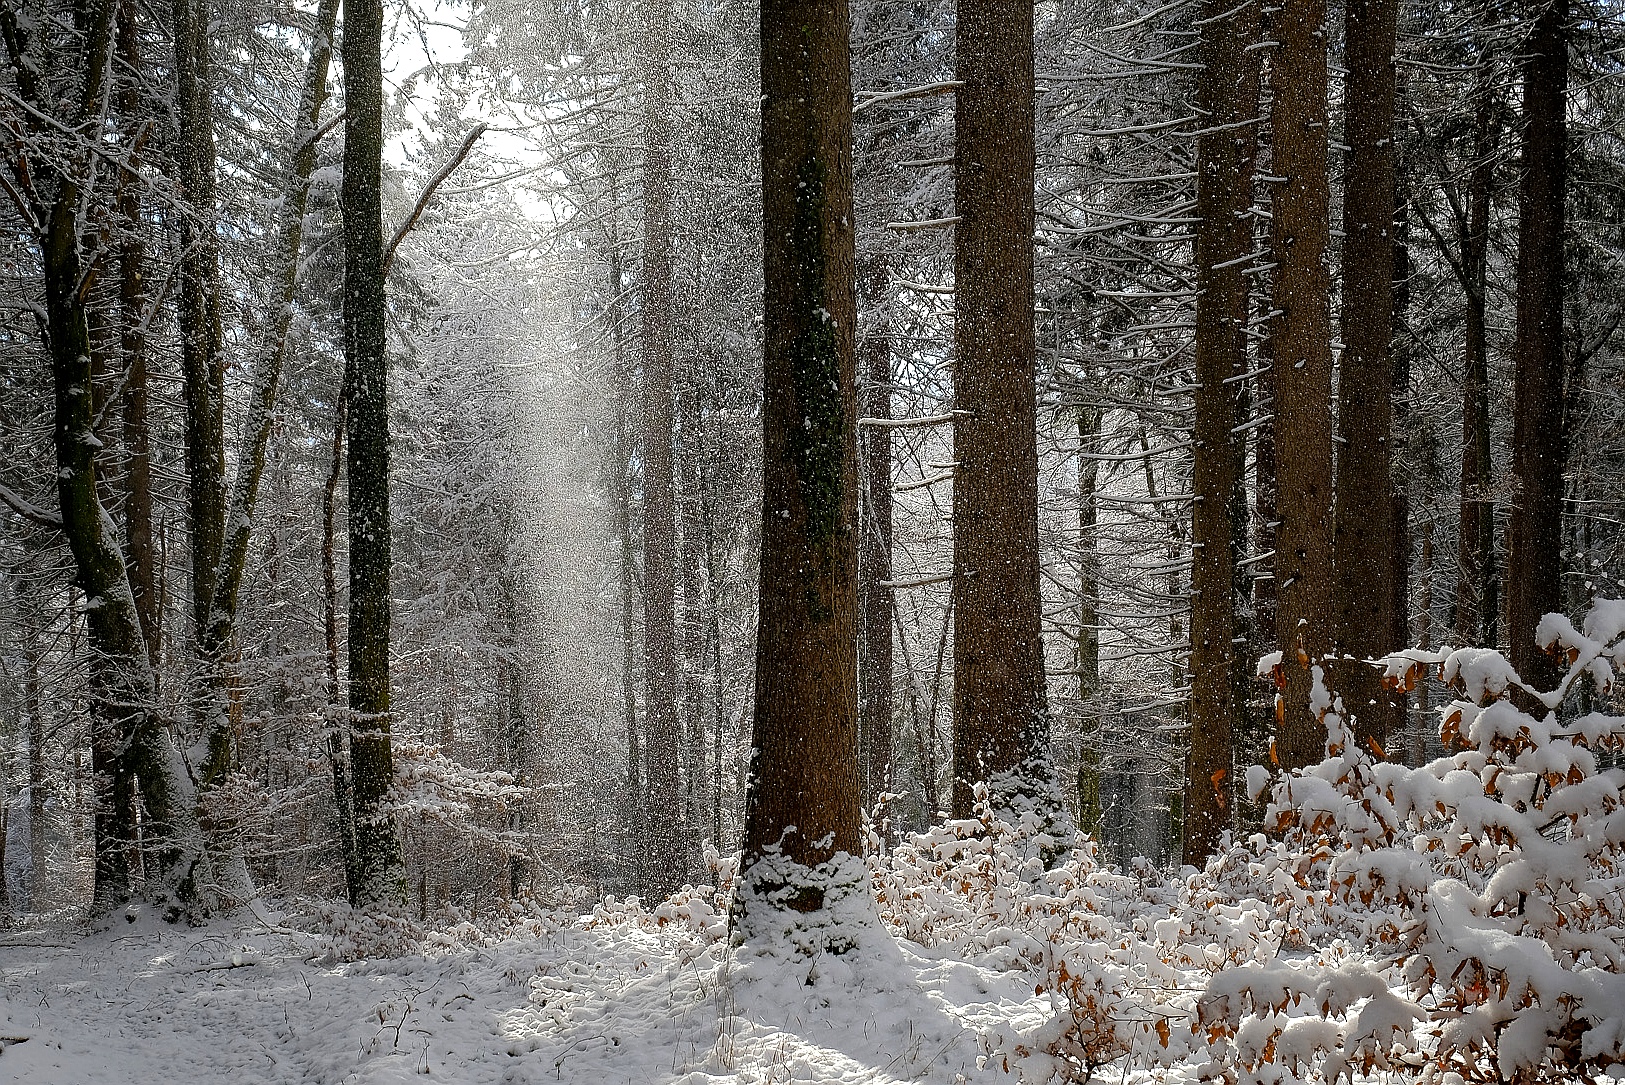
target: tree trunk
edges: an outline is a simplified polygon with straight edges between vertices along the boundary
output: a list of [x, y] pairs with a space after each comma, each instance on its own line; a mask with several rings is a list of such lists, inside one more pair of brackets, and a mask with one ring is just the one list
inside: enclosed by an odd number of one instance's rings
[[[145, 252], [138, 186], [125, 180], [118, 189], [117, 210], [122, 231], [119, 243], [121, 349], [125, 374], [122, 403], [125, 468], [122, 480], [126, 562], [134, 601], [150, 664], [156, 677], [161, 647], [161, 613], [157, 605], [152, 521], [153, 511], [147, 357], [145, 327], [147, 299], [144, 281]], [[119, 102], [126, 138], [130, 140], [130, 168], [139, 168], [138, 136], [140, 99], [138, 81], [143, 65], [133, 3], [119, 4], [118, 35], [121, 65], [128, 71]]]
[[673, 461], [673, 375], [671, 97], [669, 66], [670, 0], [646, 0], [640, 64], [644, 88], [643, 257], [638, 279], [642, 320], [644, 515], [644, 625], [648, 802], [646, 893], [662, 900], [681, 884], [683, 875], [682, 800], [680, 786], [681, 732], [677, 704], [679, 665], [675, 621], [677, 565]]
[[352, 906], [360, 903], [355, 893], [360, 884], [360, 871], [357, 865], [354, 796], [350, 767], [351, 738], [340, 680], [336, 544], [337, 495], [344, 465], [344, 437], [348, 422], [349, 391], [341, 377], [334, 421], [329, 472], [323, 489], [323, 530], [321, 552], [324, 594], [324, 625], [329, 717], [327, 748], [347, 896]]
[[1005, 812], [1029, 809], [1063, 848], [1072, 835], [1051, 760], [1041, 616], [1038, 532], [1033, 249], [1035, 144], [1033, 9], [992, 0], [962, 0], [958, 3], [955, 198], [958, 217], [955, 254], [955, 404], [955, 455], [953, 608], [954, 815], [972, 816], [974, 784], [986, 783], [995, 806]]
[[1562, 335], [1566, 176], [1567, 0], [1534, 0], [1533, 27], [1522, 62], [1524, 119], [1520, 168], [1513, 469], [1515, 493], [1511, 512], [1508, 566], [1509, 637], [1512, 664], [1525, 681], [1540, 691], [1554, 687], [1560, 673], [1554, 660], [1535, 645], [1534, 631], [1545, 613], [1562, 609], [1560, 585], [1564, 461], [1563, 414], [1565, 369]]
[[1466, 219], [1460, 224], [1461, 282], [1466, 301], [1464, 351], [1462, 463], [1460, 477], [1460, 525], [1458, 535], [1458, 579], [1454, 626], [1459, 643], [1469, 646], [1494, 646], [1498, 613], [1495, 544], [1495, 511], [1491, 493], [1492, 464], [1487, 333], [1487, 257], [1498, 127], [1493, 123], [1493, 97], [1487, 81], [1477, 90], [1472, 167], [1469, 174]]
[[1234, 737], [1244, 705], [1236, 702], [1235, 661], [1237, 628], [1232, 504], [1237, 483], [1237, 400], [1243, 386], [1235, 376], [1245, 374], [1249, 294], [1246, 259], [1254, 244], [1250, 219], [1259, 99], [1259, 69], [1249, 8], [1235, 9], [1229, 0], [1209, 0], [1203, 7], [1202, 72], [1199, 85], [1199, 110], [1204, 127], [1197, 144], [1197, 300], [1195, 342], [1195, 426], [1190, 678], [1192, 691], [1182, 847], [1183, 862], [1201, 867], [1234, 821]]
[[49, 872], [47, 868], [45, 738], [47, 732], [41, 672], [43, 623], [38, 600], [31, 591], [25, 594], [19, 583], [17, 604], [21, 619], [21, 635], [23, 654], [23, 707], [27, 716], [29, 861], [28, 910], [34, 913], [43, 913]]
[[1078, 629], [1075, 662], [1080, 721], [1078, 781], [1078, 830], [1098, 839], [1101, 828], [1101, 733], [1105, 712], [1100, 700], [1099, 583], [1099, 562], [1097, 536], [1099, 467], [1098, 450], [1102, 417], [1100, 408], [1086, 405], [1077, 409], [1079, 447], [1077, 469], [1079, 519], [1078, 554]]
[[[862, 846], [857, 750], [856, 569], [857, 496], [854, 337], [856, 319], [848, 4], [844, 0], [765, 0], [761, 16], [764, 309], [763, 487], [759, 606], [752, 753], [740, 888], [735, 903], [735, 926], [744, 937], [768, 936], [836, 896], [867, 894], [866, 882], [852, 869]], [[832, 951], [851, 946], [838, 931], [810, 936]]]
[[1299, 767], [1322, 759], [1325, 731], [1310, 707], [1311, 667], [1319, 665], [1332, 644], [1332, 510], [1330, 280], [1325, 261], [1329, 237], [1326, 27], [1326, 0], [1287, 0], [1276, 23], [1280, 46], [1274, 70], [1273, 173], [1282, 177], [1274, 197], [1274, 247], [1277, 272], [1272, 373], [1279, 526], [1275, 545], [1276, 630], [1286, 681], [1278, 713], [1277, 758], [1285, 768]]
[[1394, 324], [1395, 116], [1395, 65], [1397, 0], [1346, 0], [1345, 37], [1346, 92], [1345, 137], [1346, 142], [1340, 327], [1343, 342], [1338, 389], [1338, 441], [1333, 558], [1335, 571], [1336, 654], [1333, 686], [1353, 716], [1357, 735], [1380, 750], [1400, 727], [1400, 701], [1366, 662], [1393, 651], [1395, 561], [1402, 525], [1396, 522], [1391, 458], [1394, 388], [1391, 344]]
[[[873, 810], [881, 795], [893, 789], [893, 589], [886, 583], [891, 579], [893, 458], [891, 428], [880, 424], [859, 429], [861, 486], [859, 564], [859, 650], [860, 762], [865, 810]], [[884, 255], [870, 259], [861, 278], [865, 320], [858, 349], [858, 366], [862, 392], [861, 411], [866, 418], [889, 419], [892, 415], [892, 345], [889, 308], [890, 266]]]
[[706, 722], [704, 669], [706, 602], [703, 524], [701, 512], [702, 466], [697, 373], [690, 367], [678, 396], [678, 423], [681, 440], [678, 463], [682, 547], [681, 551], [682, 619], [681, 624], [683, 735], [682, 809], [680, 862], [685, 881], [704, 866], [700, 842], [704, 834]]
[[387, 802], [394, 778], [391, 739], [390, 639], [391, 631], [390, 443], [381, 208], [382, 92], [381, 57], [383, 10], [381, 0], [346, 0], [342, 53], [346, 110], [341, 203], [345, 243], [344, 342], [347, 384], [351, 390], [348, 421], [349, 541], [349, 701], [358, 883], [350, 894], [359, 904], [401, 908], [406, 902], [405, 875], [395, 823]]
[[[219, 251], [215, 199], [215, 150], [209, 28], [211, 9], [210, 0], [173, 0], [177, 127], [175, 154], [180, 191], [188, 205], [180, 212], [179, 303], [178, 311], [184, 384], [186, 465], [188, 484], [188, 523], [191, 540], [192, 636], [200, 645], [207, 626], [225, 524], [224, 371], [219, 291]], [[205, 672], [200, 679], [207, 684], [219, 676]]]

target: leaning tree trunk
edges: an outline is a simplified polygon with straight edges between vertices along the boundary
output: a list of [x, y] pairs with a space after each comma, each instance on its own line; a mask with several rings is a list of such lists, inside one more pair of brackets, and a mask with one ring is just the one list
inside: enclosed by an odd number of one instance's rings
[[346, 0], [342, 53], [346, 110], [341, 203], [345, 244], [344, 337], [346, 382], [350, 390], [347, 462], [349, 486], [349, 699], [357, 882], [350, 897], [361, 905], [404, 906], [407, 893], [399, 839], [388, 798], [393, 782], [389, 648], [391, 632], [390, 443], [387, 390], [386, 313], [381, 213], [382, 91], [381, 58], [383, 7], [381, 0]]
[[[754, 729], [740, 887], [735, 903], [735, 928], [744, 938], [782, 935], [801, 914], [821, 909], [836, 897], [868, 893], [856, 856], [861, 852], [860, 794], [857, 763], [856, 568], [857, 499], [854, 334], [856, 321], [848, 3], [844, 0], [764, 0], [761, 21], [764, 308], [763, 492]], [[852, 944], [838, 931], [809, 932], [803, 946], [839, 950]]]
[[677, 571], [675, 504], [673, 485], [673, 371], [671, 97], [669, 66], [670, 0], [648, 0], [645, 6], [644, 51], [640, 58], [644, 88], [643, 255], [639, 276], [642, 341], [644, 430], [644, 604], [647, 807], [645, 893], [662, 899], [678, 887], [684, 875], [680, 776], [681, 732], [677, 702], [679, 664], [675, 617]]
[[1033, 8], [994, 0], [961, 0], [958, 6], [955, 189], [957, 225], [955, 266], [955, 421], [953, 710], [954, 730], [953, 810], [956, 817], [971, 817], [975, 784], [986, 783], [995, 806], [1006, 812], [1028, 809], [1059, 843], [1072, 836], [1051, 757], [1044, 661], [1037, 519], [1038, 489], [1033, 257], [1035, 128]]
[[1560, 675], [1554, 660], [1535, 645], [1534, 631], [1545, 613], [1562, 609], [1560, 586], [1564, 465], [1563, 416], [1565, 366], [1562, 335], [1566, 176], [1567, 0], [1536, 0], [1533, 28], [1523, 59], [1524, 127], [1520, 170], [1513, 466], [1514, 495], [1509, 528], [1508, 586], [1510, 660], [1524, 680], [1539, 690], [1552, 689]]
[[1244, 387], [1237, 375], [1245, 375], [1249, 295], [1247, 257], [1252, 249], [1251, 207], [1260, 75], [1249, 8], [1235, 9], [1229, 0], [1207, 0], [1203, 9], [1202, 71], [1198, 96], [1203, 128], [1197, 142], [1197, 297], [1195, 344], [1196, 369], [1191, 647], [1188, 669], [1192, 681], [1189, 753], [1184, 797], [1183, 862], [1201, 867], [1234, 821], [1234, 736], [1246, 705], [1237, 703], [1235, 664], [1237, 633], [1232, 506], [1238, 474], [1237, 399]]
[[1311, 667], [1318, 666], [1332, 644], [1332, 509], [1330, 279], [1325, 260], [1330, 235], [1327, 119], [1326, 0], [1286, 0], [1276, 26], [1281, 43], [1274, 68], [1273, 173], [1281, 177], [1274, 198], [1273, 240], [1277, 272], [1272, 373], [1279, 529], [1275, 541], [1276, 635], [1286, 681], [1278, 712], [1277, 759], [1289, 769], [1321, 760], [1325, 730], [1310, 708]]
[[1341, 335], [1343, 342], [1338, 390], [1338, 444], [1334, 544], [1336, 639], [1335, 689], [1354, 714], [1357, 736], [1379, 750], [1401, 726], [1401, 700], [1383, 684], [1381, 675], [1365, 662], [1404, 646], [1394, 643], [1395, 559], [1403, 525], [1395, 522], [1396, 500], [1392, 478], [1393, 382], [1395, 167], [1395, 64], [1397, 0], [1346, 0], [1345, 31], [1346, 98], [1345, 141], [1347, 145], [1343, 218]]

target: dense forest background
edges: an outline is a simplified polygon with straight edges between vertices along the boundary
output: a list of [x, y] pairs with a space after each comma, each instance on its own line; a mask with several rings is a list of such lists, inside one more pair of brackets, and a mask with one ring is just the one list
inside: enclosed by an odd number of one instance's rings
[[[19, 914], [83, 909], [123, 862], [126, 886], [169, 877], [171, 829], [188, 819], [216, 858], [209, 890], [353, 898], [366, 713], [357, 707], [356, 615], [353, 512], [379, 461], [355, 458], [358, 410], [382, 411], [377, 374], [388, 371], [386, 692], [394, 765], [367, 808], [398, 827], [405, 900], [424, 919], [529, 894], [550, 900], [669, 891], [740, 846], [754, 704], [762, 492], [763, 268], [758, 14], [751, 3], [552, 0], [367, 8], [383, 25], [379, 285], [387, 284], [386, 366], [346, 372], [346, 199], [363, 100], [341, 88], [336, 3], [5, 1], [0, 129], [0, 908]], [[1366, 658], [1406, 647], [1497, 646], [1532, 667], [1534, 619], [1625, 592], [1625, 365], [1617, 332], [1625, 309], [1625, 100], [1618, 7], [1556, 0], [1337, 7], [1055, 0], [1035, 6], [1034, 258], [1038, 542], [1047, 720], [1067, 812], [1115, 862], [1164, 866], [1204, 853], [1190, 811], [1246, 829], [1260, 817], [1236, 783], [1252, 763], [1306, 762], [1252, 664], [1279, 648], [1277, 609], [1369, 597], [1388, 615], [1378, 641], [1339, 643]], [[858, 358], [860, 784], [882, 834], [926, 827], [953, 800], [955, 413], [955, 6], [944, 2], [852, 2], [851, 45]], [[1316, 469], [1328, 511], [1335, 462], [1338, 531], [1381, 523], [1377, 563], [1334, 570], [1329, 548], [1274, 537]], [[1414, 766], [1437, 748], [1436, 687], [1422, 682], [1366, 737]], [[106, 677], [116, 557], [151, 680], [139, 690]], [[1396, 25], [1389, 57], [1346, 27], [1385, 9]], [[1234, 312], [1216, 325], [1197, 306], [1223, 280]], [[1225, 744], [1193, 771], [1192, 724]], [[1373, 199], [1389, 245], [1373, 266], [1367, 230]]]

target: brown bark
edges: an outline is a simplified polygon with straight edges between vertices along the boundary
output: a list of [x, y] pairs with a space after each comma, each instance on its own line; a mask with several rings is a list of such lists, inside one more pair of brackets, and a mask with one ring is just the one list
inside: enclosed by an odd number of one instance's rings
[[680, 668], [675, 620], [677, 572], [675, 501], [673, 482], [673, 371], [671, 97], [669, 65], [670, 0], [646, 0], [640, 62], [644, 87], [643, 250], [639, 279], [643, 381], [644, 551], [644, 610], [647, 806], [645, 893], [664, 899], [683, 879], [681, 764], [681, 733], [677, 697]]
[[1394, 229], [1396, 181], [1395, 137], [1397, 0], [1345, 0], [1345, 62], [1346, 67], [1345, 162], [1340, 329], [1343, 342], [1338, 389], [1338, 444], [1333, 551], [1337, 660], [1332, 678], [1362, 742], [1381, 750], [1390, 733], [1399, 731], [1400, 702], [1382, 683], [1380, 674], [1366, 662], [1394, 650], [1395, 560], [1402, 525], [1397, 522], [1391, 458], [1393, 423]]
[[1228, 0], [1209, 0], [1204, 4], [1198, 108], [1204, 126], [1197, 143], [1197, 197], [1195, 375], [1194, 490], [1190, 673], [1191, 687], [1190, 741], [1183, 806], [1183, 862], [1199, 866], [1217, 849], [1234, 816], [1234, 736], [1244, 704], [1238, 704], [1235, 665], [1237, 623], [1232, 506], [1238, 475], [1237, 399], [1243, 386], [1235, 377], [1246, 372], [1249, 289], [1245, 258], [1252, 249], [1251, 202], [1260, 78], [1249, 8], [1234, 9]]
[[1533, 0], [1533, 28], [1522, 60], [1524, 119], [1520, 167], [1513, 468], [1514, 494], [1509, 527], [1508, 602], [1511, 662], [1526, 682], [1541, 690], [1553, 688], [1560, 673], [1554, 660], [1536, 647], [1533, 634], [1543, 614], [1562, 609], [1560, 585], [1564, 463], [1563, 416], [1565, 367], [1562, 334], [1566, 180], [1567, 0]]
[[1051, 760], [1041, 618], [1037, 521], [1036, 374], [1033, 278], [1034, 144], [1033, 9], [992, 0], [962, 0], [958, 3], [955, 198], [958, 217], [955, 254], [955, 405], [955, 457], [953, 605], [954, 815], [971, 816], [974, 784], [986, 782], [995, 805], [1002, 810], [1030, 809], [1063, 844], [1070, 835]]
[[761, 21], [764, 280], [764, 472], [753, 748], [745, 820], [743, 872], [736, 917], [744, 934], [764, 933], [783, 922], [785, 910], [803, 912], [823, 906], [829, 885], [813, 869], [861, 853], [856, 697], [856, 534], [857, 504], [854, 333], [856, 323], [848, 3], [843, 0], [764, 0]]
[[401, 907], [407, 898], [399, 837], [387, 801], [393, 781], [390, 666], [391, 613], [390, 440], [381, 209], [382, 91], [381, 58], [383, 11], [381, 0], [345, 0], [342, 52], [346, 109], [341, 205], [345, 240], [344, 345], [347, 384], [350, 390], [346, 471], [349, 485], [349, 615], [348, 642], [351, 775], [356, 829], [357, 882], [350, 895], [361, 905]]
[[1284, 178], [1275, 189], [1273, 242], [1277, 271], [1272, 375], [1279, 520], [1274, 568], [1277, 599], [1276, 632], [1286, 678], [1277, 731], [1277, 758], [1288, 769], [1321, 760], [1325, 730], [1310, 709], [1311, 667], [1319, 665], [1332, 643], [1332, 513], [1330, 281], [1325, 262], [1329, 238], [1329, 206], [1325, 0], [1287, 0], [1276, 23], [1280, 45], [1274, 70], [1273, 173]]

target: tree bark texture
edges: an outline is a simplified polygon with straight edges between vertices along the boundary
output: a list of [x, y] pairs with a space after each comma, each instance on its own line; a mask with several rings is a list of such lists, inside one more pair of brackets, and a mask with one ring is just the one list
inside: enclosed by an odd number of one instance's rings
[[1325, 730], [1310, 710], [1311, 668], [1319, 665], [1332, 645], [1332, 503], [1330, 299], [1331, 284], [1326, 262], [1329, 233], [1326, 29], [1326, 0], [1286, 0], [1276, 25], [1280, 45], [1274, 70], [1273, 173], [1283, 178], [1274, 194], [1274, 251], [1277, 268], [1272, 374], [1279, 527], [1275, 544], [1276, 631], [1286, 682], [1279, 704], [1276, 747], [1278, 762], [1290, 769], [1321, 760]]
[[362, 906], [400, 907], [405, 904], [406, 890], [399, 838], [387, 800], [393, 781], [390, 672], [391, 602], [390, 443], [381, 208], [382, 91], [381, 54], [383, 11], [382, 0], [345, 0], [342, 54], [346, 108], [341, 204], [345, 244], [344, 331], [346, 382], [350, 390], [346, 468], [349, 486], [349, 616], [348, 639], [351, 769], [355, 822], [358, 884], [352, 888], [351, 897]]
[[764, 0], [761, 19], [764, 252], [764, 465], [759, 610], [751, 766], [746, 804], [740, 922], [746, 932], [782, 921], [785, 911], [806, 912], [824, 905], [826, 890], [813, 868], [861, 853], [857, 733], [856, 539], [857, 497], [854, 336], [856, 320], [848, 4], [843, 0]]
[[1033, 249], [1035, 144], [1033, 8], [994, 0], [960, 0], [958, 5], [956, 143], [955, 349], [955, 448], [953, 609], [953, 812], [957, 818], [972, 815], [974, 784], [986, 782], [996, 806], [1004, 811], [1029, 810], [1061, 841], [1071, 837], [1051, 759], [1041, 620], [1038, 532]]
[[1562, 334], [1567, 146], [1565, 116], [1568, 64], [1568, 0], [1532, 0], [1532, 30], [1522, 62], [1524, 121], [1520, 167], [1513, 468], [1514, 493], [1509, 528], [1508, 585], [1510, 661], [1526, 682], [1543, 691], [1554, 687], [1560, 673], [1555, 661], [1535, 645], [1534, 632], [1543, 615], [1563, 607], [1560, 587], [1564, 464], [1563, 413], [1565, 368]]
[[662, 899], [679, 886], [684, 873], [680, 773], [682, 739], [677, 699], [680, 667], [675, 619], [677, 572], [677, 541], [673, 479], [673, 369], [671, 95], [669, 66], [670, 0], [647, 0], [645, 5], [640, 62], [644, 93], [643, 250], [639, 279], [643, 381], [645, 726], [647, 742], [645, 754], [648, 794], [646, 893]]
[[1393, 402], [1394, 254], [1397, 0], [1346, 0], [1344, 61], [1346, 66], [1345, 163], [1340, 329], [1344, 346], [1340, 361], [1334, 548], [1337, 663], [1332, 678], [1361, 739], [1381, 749], [1400, 727], [1401, 701], [1367, 662], [1402, 646], [1393, 643], [1395, 560], [1403, 524], [1396, 523], [1396, 498], [1392, 477]]
[[1246, 371], [1249, 292], [1246, 259], [1253, 246], [1251, 211], [1259, 93], [1259, 73], [1250, 8], [1235, 9], [1229, 0], [1210, 0], [1204, 5], [1198, 102], [1203, 129], [1197, 141], [1197, 297], [1195, 343], [1196, 374], [1190, 676], [1192, 693], [1182, 849], [1184, 863], [1200, 866], [1217, 848], [1234, 815], [1234, 738], [1245, 703], [1238, 703], [1234, 674], [1237, 628], [1232, 504], [1238, 476], [1236, 417]]
[[1494, 101], [1487, 83], [1478, 90], [1474, 122], [1473, 163], [1469, 173], [1466, 214], [1459, 227], [1460, 277], [1465, 299], [1465, 316], [1460, 514], [1457, 549], [1458, 581], [1454, 617], [1455, 634], [1462, 645], [1489, 647], [1495, 644], [1499, 602], [1496, 572], [1495, 509], [1492, 494], [1492, 458], [1487, 330], [1487, 259], [1498, 127], [1494, 122]]

